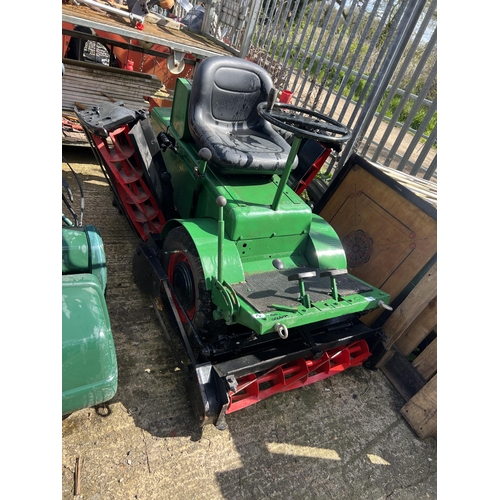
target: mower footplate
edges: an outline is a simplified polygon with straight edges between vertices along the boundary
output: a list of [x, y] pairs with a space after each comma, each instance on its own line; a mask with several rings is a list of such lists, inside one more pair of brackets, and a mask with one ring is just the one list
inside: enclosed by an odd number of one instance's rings
[[[261, 313], [269, 312], [274, 304], [279, 304], [288, 307], [295, 307], [299, 306], [300, 287], [297, 281], [289, 281], [289, 277], [298, 272], [305, 273], [316, 270], [312, 268], [302, 268], [277, 271], [273, 271], [247, 276], [245, 282], [232, 285], [236, 293], [248, 302]], [[315, 277], [304, 279], [305, 290], [309, 294], [311, 303], [332, 299], [330, 280], [324, 277], [320, 277], [319, 273]], [[340, 298], [360, 293], [371, 292], [372, 288], [348, 274], [341, 274], [336, 277], [338, 294]]]

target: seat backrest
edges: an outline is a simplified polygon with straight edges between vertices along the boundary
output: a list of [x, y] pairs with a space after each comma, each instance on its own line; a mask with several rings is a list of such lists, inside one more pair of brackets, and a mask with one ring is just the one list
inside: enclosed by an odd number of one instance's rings
[[193, 138], [198, 148], [207, 147], [212, 153], [212, 164], [221, 170], [233, 173], [259, 172], [269, 174], [280, 172], [284, 169], [290, 146], [257, 112], [257, 105], [266, 100], [273, 85], [271, 77], [263, 68], [250, 61], [235, 57], [214, 56], [206, 59], [197, 67], [193, 80], [189, 106], [189, 127]]

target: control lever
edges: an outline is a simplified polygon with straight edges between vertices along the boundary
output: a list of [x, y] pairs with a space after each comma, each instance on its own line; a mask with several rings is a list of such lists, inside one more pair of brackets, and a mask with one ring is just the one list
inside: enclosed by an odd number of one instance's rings
[[223, 281], [223, 255], [224, 233], [225, 228], [224, 225], [224, 221], [223, 210], [227, 203], [227, 199], [221, 195], [216, 198], [216, 203], [219, 208], [218, 221], [218, 273], [217, 277], [219, 282], [222, 283]]
[[330, 290], [332, 297], [335, 302], [338, 302], [339, 298], [337, 287], [336, 279], [335, 277], [343, 274], [347, 274], [347, 269], [329, 269], [320, 273], [320, 277], [330, 277], [330, 285], [331, 289]]
[[267, 105], [267, 110], [270, 111], [274, 108], [274, 105], [276, 101], [278, 93], [278, 91], [277, 89], [273, 87], [270, 91], [268, 96]]
[[311, 302], [309, 294], [306, 292], [304, 280], [308, 278], [315, 277], [316, 275], [316, 271], [306, 271], [298, 274], [294, 274], [288, 277], [288, 281], [298, 281], [299, 285], [300, 293], [299, 300], [305, 308], [311, 308]]
[[198, 176], [203, 176], [205, 172], [207, 164], [211, 159], [212, 158], [212, 154], [210, 150], [208, 148], [204, 147], [199, 150], [198, 155], [201, 160], [200, 166], [197, 172]]

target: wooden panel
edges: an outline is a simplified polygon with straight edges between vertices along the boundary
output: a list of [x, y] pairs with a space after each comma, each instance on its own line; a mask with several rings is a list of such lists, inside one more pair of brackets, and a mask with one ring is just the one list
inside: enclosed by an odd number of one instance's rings
[[396, 344], [403, 354], [408, 355], [428, 336], [431, 331], [436, 329], [437, 317], [437, 296], [427, 304], [427, 305], [413, 322], [401, 335], [397, 340]]
[[[320, 210], [320, 215], [330, 223], [340, 237], [347, 255], [349, 272], [358, 277], [390, 294], [393, 301], [435, 255], [437, 251], [436, 219], [416, 204], [405, 188], [400, 186], [390, 177], [379, 171], [374, 175], [375, 167], [365, 165], [365, 161], [359, 158], [345, 176], [334, 188], [328, 199]], [[383, 312], [379, 310], [370, 315], [369, 324]]]
[[408, 360], [397, 348], [393, 347], [391, 351], [388, 359], [381, 368], [382, 371], [388, 379], [403, 397], [408, 402], [415, 394], [423, 388], [426, 383], [425, 379], [412, 365]]
[[412, 362], [412, 366], [428, 381], [437, 371], [437, 338], [432, 341], [418, 357]]
[[401, 413], [411, 426], [420, 438], [424, 438], [437, 435], [437, 375], [435, 375], [424, 387], [403, 406]]
[[383, 329], [389, 340], [384, 345], [387, 350], [401, 337], [415, 320], [436, 296], [437, 292], [437, 264], [434, 264], [430, 271], [425, 275], [417, 285], [409, 294], [402, 303], [391, 315], [387, 321], [383, 324]]
[[[384, 344], [384, 347], [387, 352], [375, 363], [376, 368], [380, 368], [386, 364], [393, 355], [391, 348], [394, 344], [400, 349], [398, 342], [401, 337], [401, 344], [405, 349], [402, 354], [407, 355], [423, 340], [436, 324], [436, 311], [437, 297], [429, 301], [429, 297], [435, 297], [437, 285], [437, 264], [435, 264], [422, 280], [416, 286], [382, 326], [382, 328], [388, 339]], [[418, 335], [417, 340], [409, 335], [413, 332], [414, 335]], [[428, 324], [433, 325], [427, 328]], [[422, 323], [417, 321], [421, 319]]]

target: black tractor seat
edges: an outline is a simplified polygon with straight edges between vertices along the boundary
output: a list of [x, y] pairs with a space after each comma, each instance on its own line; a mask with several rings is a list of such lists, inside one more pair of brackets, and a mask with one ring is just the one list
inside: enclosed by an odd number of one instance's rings
[[[189, 129], [198, 148], [208, 147], [212, 154], [210, 165], [222, 173], [275, 174], [284, 170], [289, 152], [291, 147], [282, 136], [273, 129], [272, 125], [258, 115], [256, 108], [258, 104], [268, 99], [268, 95], [273, 85], [270, 75], [262, 68], [253, 62], [235, 57], [215, 56], [206, 59], [199, 65], [194, 76], [189, 105]], [[294, 168], [298, 164], [295, 158]]]

